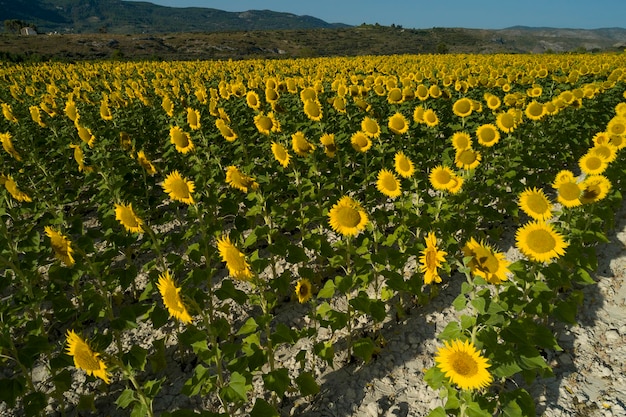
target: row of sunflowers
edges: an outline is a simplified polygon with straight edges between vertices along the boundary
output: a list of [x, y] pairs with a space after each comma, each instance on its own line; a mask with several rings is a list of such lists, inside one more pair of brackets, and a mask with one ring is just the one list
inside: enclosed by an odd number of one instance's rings
[[[0, 400], [31, 415], [93, 407], [116, 396], [117, 407], [132, 409], [131, 415], [155, 415], [154, 399], [174, 387], [166, 371], [170, 362], [191, 368], [183, 388], [173, 394], [197, 399], [196, 406], [167, 411], [161, 415], [280, 415], [290, 397], [315, 398], [324, 366], [359, 360], [366, 364], [385, 352], [382, 324], [416, 313], [452, 281], [463, 281], [455, 303], [460, 321], [450, 323], [439, 337], [442, 343], [424, 377], [442, 395], [442, 404], [430, 415], [534, 415], [534, 402], [524, 388], [505, 383], [521, 376], [528, 382], [552, 372], [540, 352], [560, 349], [548, 324], [556, 319], [572, 323], [581, 300], [580, 285], [593, 283], [596, 244], [605, 240], [624, 185], [626, 134], [626, 63], [623, 55], [431, 55], [277, 60], [0, 65], [0, 120], [2, 204], [0, 208], [1, 350]], [[300, 368], [292, 369], [278, 359], [279, 349], [293, 349], [304, 338], [312, 348], [293, 352]], [[136, 336], [138, 328], [150, 329], [149, 343]], [[46, 378], [33, 379], [33, 369], [44, 367]], [[301, 319], [281, 320], [287, 310]]]

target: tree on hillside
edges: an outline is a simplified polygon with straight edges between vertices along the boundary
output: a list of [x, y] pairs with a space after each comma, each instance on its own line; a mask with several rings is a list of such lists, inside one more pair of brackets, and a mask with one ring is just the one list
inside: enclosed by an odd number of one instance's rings
[[26, 27], [30, 27], [37, 30], [36, 26], [22, 20], [16, 19], [9, 19], [4, 21], [4, 27], [6, 32], [11, 33], [19, 34], [22, 28]]

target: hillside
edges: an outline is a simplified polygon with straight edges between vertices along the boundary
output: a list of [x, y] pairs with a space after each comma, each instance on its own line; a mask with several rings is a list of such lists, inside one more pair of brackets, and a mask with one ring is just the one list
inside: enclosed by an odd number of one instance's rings
[[342, 25], [334, 25], [310, 16], [302, 16], [265, 10], [251, 10], [243, 12], [228, 12], [216, 9], [192, 7], [188, 8], [176, 8], [160, 6], [145, 2], [132, 2], [120, 0], [0, 0], [0, 21], [19, 20], [36, 26], [40, 33], [58, 32], [63, 34], [72, 33], [105, 33], [124, 34], [187, 32], [210, 32], [240, 30], [263, 30], [329, 28]]
[[622, 52], [626, 43], [626, 29], [579, 30], [514, 28], [499, 30], [488, 30], [453, 28], [409, 29], [371, 25], [345, 28], [249, 31], [238, 31], [153, 34], [66, 34], [30, 36], [0, 35], [0, 59], [11, 61], [35, 61], [52, 59], [65, 61], [115, 59], [142, 60], [152, 59], [165, 60], [188, 60], [303, 57], [448, 53], [531, 53], [594, 52], [605, 51]]

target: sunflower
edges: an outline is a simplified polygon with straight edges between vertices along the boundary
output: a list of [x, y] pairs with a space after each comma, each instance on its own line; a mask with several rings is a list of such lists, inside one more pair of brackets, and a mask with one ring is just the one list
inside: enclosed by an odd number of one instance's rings
[[488, 147], [494, 146], [498, 142], [500, 138], [500, 134], [497, 129], [493, 124], [483, 124], [476, 130], [476, 134], [479, 144]]
[[391, 131], [396, 134], [401, 135], [407, 132], [409, 127], [407, 119], [401, 113], [397, 112], [391, 116], [388, 121], [388, 126]]
[[553, 206], [543, 191], [534, 187], [532, 189], [528, 188], [519, 195], [518, 205], [526, 214], [536, 220], [547, 220], [552, 217], [552, 212]]
[[217, 242], [218, 250], [222, 261], [225, 262], [231, 276], [235, 279], [249, 281], [253, 276], [252, 272], [244, 254], [232, 243], [227, 235], [223, 235]]
[[139, 163], [146, 171], [149, 175], [153, 175], [156, 173], [156, 169], [149, 159], [146, 156], [144, 151], [140, 150], [137, 154], [137, 160]]
[[397, 174], [404, 178], [409, 178], [414, 174], [415, 170], [413, 162], [401, 151], [400, 151], [395, 154], [394, 159], [394, 167]]
[[581, 204], [580, 198], [582, 194], [582, 189], [571, 171], [563, 170], [558, 173], [552, 186], [557, 190], [557, 201], [565, 207], [575, 207]]
[[45, 226], [44, 230], [46, 234], [50, 239], [52, 248], [56, 258], [63, 262], [66, 266], [71, 267], [74, 265], [75, 261], [73, 257], [73, 251], [70, 240], [65, 236], [59, 232], [53, 229], [49, 226]]
[[607, 133], [611, 136], [626, 136], [626, 117], [618, 116], [614, 116], [608, 123], [606, 129]]
[[169, 194], [170, 199], [188, 204], [195, 204], [192, 194], [195, 188], [193, 182], [181, 176], [179, 172], [175, 170], [168, 175], [162, 185], [165, 192]]
[[190, 138], [190, 135], [178, 126], [172, 126], [170, 129], [170, 141], [175, 147], [178, 152], [185, 154], [193, 150], [194, 149], [194, 145]]
[[500, 108], [501, 104], [501, 101], [499, 97], [493, 94], [489, 94], [486, 98], [486, 100], [487, 106], [490, 110], [495, 111]]
[[218, 118], [215, 122], [216, 126], [220, 132], [220, 133], [226, 140], [230, 142], [234, 142], [237, 138], [238, 137], [237, 135], [226, 122], [222, 118]]
[[589, 153], [597, 156], [601, 158], [608, 163], [612, 162], [617, 158], [618, 148], [612, 144], [607, 141], [607, 143], [601, 144], [596, 144], [591, 148], [589, 149]]
[[344, 97], [338, 96], [333, 98], [332, 103], [333, 108], [337, 111], [341, 113], [346, 113], [346, 100]]
[[96, 138], [95, 137], [92, 133], [90, 129], [84, 127], [78, 124], [76, 124], [76, 128], [79, 136], [82, 141], [84, 142], [91, 148], [94, 146]]
[[37, 106], [29, 106], [29, 111], [31, 115], [32, 120], [40, 126], [43, 127], [47, 127], [45, 123], [42, 121], [40, 108]]
[[533, 261], [540, 262], [549, 261], [563, 255], [568, 245], [561, 234], [555, 231], [552, 225], [542, 221], [532, 221], [517, 230], [516, 235], [516, 245], [520, 251]]
[[198, 110], [191, 108], [187, 108], [187, 122], [189, 126], [192, 130], [196, 130], [200, 129], [201, 125], [200, 117], [200, 113]]
[[528, 118], [528, 119], [537, 121], [542, 119], [545, 113], [544, 105], [540, 103], [533, 99], [527, 106], [525, 110], [525, 114]]
[[457, 152], [462, 150], [471, 148], [472, 142], [471, 138], [469, 134], [465, 132], [455, 132], [451, 138], [451, 141], [453, 146]]
[[258, 113], [254, 118], [254, 123], [256, 127], [259, 132], [265, 135], [269, 135], [273, 129], [274, 125], [271, 117], [262, 113]]
[[16, 200], [20, 202], [30, 202], [32, 201], [31, 197], [19, 189], [16, 182], [11, 176], [7, 175], [0, 175], [0, 184], [3, 184], [11, 196]]
[[142, 225], [143, 223], [141, 219], [137, 216], [132, 207], [132, 203], [126, 204], [128, 205], [115, 203], [115, 217], [126, 230], [131, 233], [137, 233], [142, 232], [143, 228]]
[[365, 133], [361, 131], [356, 131], [351, 137], [351, 143], [353, 148], [358, 152], [364, 153], [370, 149], [372, 145], [372, 141], [370, 139]]
[[438, 85], [434, 84], [429, 87], [429, 93], [430, 97], [435, 98], [439, 98], [442, 94], [442, 92]]
[[416, 106], [413, 113], [413, 119], [416, 123], [420, 123], [420, 124], [424, 123], [424, 115], [425, 109], [421, 106]]
[[473, 109], [471, 100], [465, 97], [464, 97], [455, 101], [452, 109], [454, 114], [462, 118], [468, 117], [472, 113]]
[[453, 175], [450, 182], [448, 187], [448, 191], [453, 194], [454, 194], [458, 193], [461, 189], [464, 181], [462, 177], [455, 175]]
[[487, 369], [491, 366], [486, 358], [482, 356], [473, 344], [467, 341], [454, 340], [450, 342], [446, 341], [443, 347], [439, 348], [435, 357], [435, 361], [438, 367], [452, 383], [456, 384], [460, 388], [464, 390], [473, 390], [487, 387], [494, 379]]
[[346, 236], [353, 236], [366, 227], [369, 222], [368, 217], [360, 204], [349, 196], [343, 196], [330, 210], [328, 214], [329, 218], [329, 224], [334, 231]]
[[87, 167], [84, 162], [84, 154], [81, 147], [79, 145], [71, 144], [70, 143], [69, 147], [74, 150], [73, 153], [74, 158], [78, 166], [79, 173], [80, 172], [85, 171], [89, 171], [91, 167]]
[[588, 152], [579, 159], [578, 163], [581, 170], [584, 174], [589, 175], [594, 175], [601, 174], [605, 171], [609, 164], [604, 158], [593, 153]]
[[455, 155], [455, 163], [457, 167], [462, 169], [469, 170], [476, 168], [480, 163], [482, 157], [480, 153], [470, 148], [467, 148], [462, 150], [458, 150]]
[[320, 138], [320, 142], [324, 148], [324, 149], [326, 156], [330, 158], [334, 157], [337, 150], [335, 142], [335, 138], [333, 133], [329, 133], [322, 135]]
[[500, 284], [507, 279], [508, 268], [510, 264], [505, 258], [504, 254], [496, 251], [490, 246], [482, 242], [478, 243], [473, 237], [465, 245], [462, 250], [465, 257], [472, 257], [468, 264], [473, 274], [483, 278], [490, 283], [495, 284]]
[[286, 148], [282, 145], [278, 143], [272, 141], [271, 148], [272, 152], [275, 158], [279, 163], [279, 164], [285, 168], [289, 165], [290, 160], [290, 156]]
[[265, 91], [265, 98], [267, 102], [273, 105], [277, 102], [280, 97], [280, 95], [276, 89], [272, 88], [266, 88]]
[[439, 165], [433, 169], [430, 173], [429, 178], [431, 184], [435, 189], [440, 190], [448, 190], [454, 185], [453, 182], [455, 175], [453, 171], [449, 168], [445, 166]]
[[315, 121], [319, 121], [322, 119], [323, 115], [320, 102], [316, 100], [306, 100], [304, 103], [304, 113], [310, 120]]
[[291, 135], [292, 141], [292, 148], [296, 154], [303, 157], [307, 156], [313, 152], [315, 148], [315, 146], [307, 140], [303, 132], [299, 131]]
[[608, 178], [602, 175], [590, 175], [583, 181], [582, 186], [582, 193], [580, 200], [583, 204], [587, 204], [595, 202], [604, 199], [608, 193], [611, 187], [611, 183]]
[[401, 89], [397, 87], [396, 87], [389, 89], [387, 95], [387, 100], [389, 104], [398, 104], [402, 103], [404, 98]]
[[425, 124], [430, 127], [434, 127], [438, 125], [439, 123], [439, 119], [437, 115], [433, 109], [428, 109], [424, 111], [423, 119]]
[[173, 279], [170, 275], [169, 271], [166, 271], [159, 275], [159, 279], [157, 285], [157, 287], [163, 299], [163, 302], [171, 317], [175, 318], [186, 324], [191, 323], [192, 318], [182, 301], [180, 294], [181, 288], [176, 287]]
[[2, 103], [1, 105], [3, 114], [6, 120], [13, 123], [17, 123], [18, 121], [13, 114], [12, 110], [11, 105], [6, 103]]
[[437, 246], [437, 239], [434, 232], [429, 232], [425, 238], [426, 248], [421, 251], [421, 255], [419, 259], [420, 265], [419, 267], [421, 272], [424, 273], [424, 284], [431, 284], [432, 282], [439, 283], [443, 280], [439, 277], [438, 269], [444, 264], [447, 252], [440, 250]]
[[237, 167], [233, 166], [229, 166], [226, 170], [226, 182], [232, 187], [240, 190], [246, 193], [250, 190], [254, 190], [258, 188], [259, 184], [255, 180], [255, 178], [249, 176], [240, 171]]
[[312, 295], [312, 286], [310, 281], [305, 278], [301, 278], [297, 283], [295, 288], [295, 292], [299, 302], [304, 303], [311, 299]]
[[76, 105], [73, 99], [69, 99], [66, 103], [66, 104], [64, 108], [64, 112], [69, 119], [73, 122], [75, 122], [78, 118], [78, 113], [76, 107]]
[[251, 90], [247, 92], [246, 97], [246, 104], [251, 108], [255, 110], [259, 110], [261, 104], [259, 96], [256, 92]]
[[496, 125], [502, 132], [507, 133], [511, 133], [515, 129], [517, 124], [515, 117], [512, 113], [508, 112], [500, 112], [496, 117]]
[[393, 199], [401, 195], [402, 192], [399, 180], [395, 176], [392, 172], [386, 169], [383, 169], [379, 171], [376, 184], [376, 188], [383, 194]]
[[380, 128], [376, 120], [366, 116], [361, 123], [361, 129], [368, 137], [373, 138], [378, 138], [380, 135]]
[[106, 365], [99, 357], [99, 353], [93, 351], [87, 343], [78, 335], [72, 330], [67, 330], [67, 354], [73, 357], [74, 364], [76, 368], [84, 370], [88, 375], [92, 375], [101, 379], [109, 385], [110, 381]]
[[166, 113], [169, 117], [173, 117], [174, 111], [174, 105], [172, 101], [168, 96], [164, 96], [161, 103], [161, 106]]

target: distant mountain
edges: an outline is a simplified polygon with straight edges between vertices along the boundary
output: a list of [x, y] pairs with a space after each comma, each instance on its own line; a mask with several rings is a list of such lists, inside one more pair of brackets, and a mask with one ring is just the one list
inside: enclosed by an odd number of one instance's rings
[[111, 33], [126, 34], [149, 33], [206, 32], [326, 28], [345, 27], [349, 25], [328, 23], [318, 18], [264, 10], [251, 10], [243, 12], [228, 12], [216, 9], [192, 7], [188, 8], [177, 8], [160, 6], [147, 2], [132, 2], [120, 0], [0, 0], [0, 21], [17, 19], [35, 25], [40, 33], [56, 32], [63, 33]]

